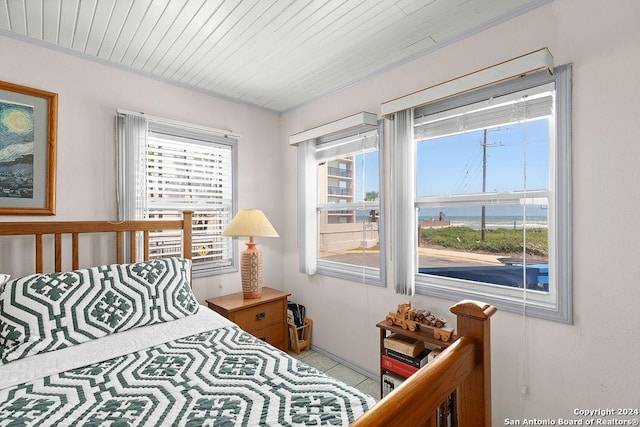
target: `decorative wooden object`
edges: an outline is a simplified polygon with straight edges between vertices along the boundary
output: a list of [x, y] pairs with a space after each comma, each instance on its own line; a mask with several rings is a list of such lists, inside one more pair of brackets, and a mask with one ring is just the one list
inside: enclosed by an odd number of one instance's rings
[[435, 412], [455, 391], [454, 400], [455, 411], [451, 414], [455, 425], [463, 427], [491, 426], [490, 318], [496, 311], [495, 307], [479, 302], [465, 300], [451, 307], [450, 311], [457, 316], [457, 327], [458, 337], [452, 343], [443, 343], [431, 336], [431, 331], [409, 331], [397, 326], [391, 326], [385, 321], [376, 324], [380, 329], [380, 350], [383, 351], [383, 341], [387, 331], [392, 331], [421, 339], [445, 347], [441, 354], [411, 376], [385, 397], [375, 406], [352, 424], [353, 427], [377, 426], [382, 427], [391, 425], [395, 427], [436, 426]]
[[389, 326], [395, 325], [399, 325], [404, 329], [408, 329], [411, 331], [416, 331], [418, 328], [418, 324], [413, 319], [413, 314], [415, 311], [412, 306], [411, 302], [399, 304], [396, 312], [390, 312], [386, 317], [386, 321]]
[[386, 316], [385, 320], [389, 326], [397, 325], [412, 332], [421, 329], [430, 329], [436, 339], [446, 342], [450, 340], [453, 334], [453, 328], [445, 327], [446, 319], [441, 318], [437, 318], [429, 313], [429, 317], [437, 320], [435, 326], [428, 323], [426, 320], [418, 321], [417, 316], [418, 312], [413, 308], [411, 302], [407, 302], [405, 303], [399, 304], [396, 312], [391, 312]]

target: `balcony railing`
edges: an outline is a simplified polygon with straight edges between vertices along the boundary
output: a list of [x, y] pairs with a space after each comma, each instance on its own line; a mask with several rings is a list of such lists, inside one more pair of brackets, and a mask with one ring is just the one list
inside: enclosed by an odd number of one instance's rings
[[351, 188], [347, 188], [334, 186], [328, 186], [328, 194], [330, 195], [351, 196], [352, 194], [352, 190]]
[[345, 177], [352, 177], [352, 170], [345, 169], [333, 167], [328, 167], [328, 175], [334, 176]]

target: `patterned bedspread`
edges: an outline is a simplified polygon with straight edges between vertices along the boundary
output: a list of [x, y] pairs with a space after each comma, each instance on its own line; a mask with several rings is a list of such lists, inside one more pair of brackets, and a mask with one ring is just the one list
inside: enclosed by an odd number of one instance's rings
[[179, 339], [119, 357], [46, 377], [0, 391], [0, 426], [84, 425], [89, 426], [201, 426], [234, 426], [347, 425], [376, 403], [372, 398], [292, 358], [233, 326], [228, 326]]

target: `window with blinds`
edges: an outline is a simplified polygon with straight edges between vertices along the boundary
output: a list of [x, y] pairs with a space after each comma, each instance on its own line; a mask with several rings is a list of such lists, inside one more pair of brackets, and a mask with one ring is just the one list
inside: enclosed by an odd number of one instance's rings
[[378, 129], [365, 132], [319, 138], [315, 148], [317, 167], [317, 214], [318, 250], [317, 261], [318, 271], [342, 277], [348, 276], [353, 280], [376, 283], [380, 282], [380, 181], [380, 175]]
[[570, 293], [571, 274], [570, 263], [570, 67], [559, 67], [551, 77], [545, 73], [520, 78], [443, 101], [415, 108], [413, 114], [413, 136], [415, 151], [415, 185], [414, 204], [418, 229], [414, 247], [417, 262], [415, 279], [417, 293], [455, 298], [475, 296], [509, 311], [519, 311], [524, 304], [531, 315], [566, 322], [571, 320]]
[[365, 113], [375, 118], [370, 121], [352, 126], [351, 117], [334, 122], [346, 127], [298, 142], [299, 175], [300, 191], [298, 197], [301, 231], [301, 272], [308, 274], [322, 274], [356, 282], [378, 285], [384, 285], [384, 239], [381, 184], [383, 151], [382, 142], [382, 126], [371, 113]]
[[433, 276], [500, 286], [531, 289], [541, 294], [549, 294], [549, 201], [553, 194], [550, 184], [550, 149], [555, 143], [552, 131], [555, 118], [553, 112], [555, 88], [552, 83], [427, 116], [413, 122], [417, 150], [417, 178], [415, 206], [418, 213], [419, 232], [417, 254], [419, 260], [418, 273]]
[[[146, 218], [178, 218], [185, 209], [193, 210], [193, 272], [224, 268], [233, 266], [233, 242], [231, 238], [221, 236], [222, 232], [233, 217], [233, 169], [234, 145], [223, 140], [217, 141], [209, 137], [205, 139], [196, 139], [169, 133], [167, 129], [156, 129], [150, 123], [146, 143], [145, 180], [146, 208]], [[156, 232], [151, 235], [150, 250], [152, 256], [174, 256], [180, 254], [180, 234], [168, 232]]]

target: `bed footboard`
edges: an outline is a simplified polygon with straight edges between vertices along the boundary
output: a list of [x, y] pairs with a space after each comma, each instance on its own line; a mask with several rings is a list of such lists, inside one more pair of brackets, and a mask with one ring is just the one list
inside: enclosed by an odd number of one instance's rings
[[455, 392], [452, 424], [463, 427], [478, 426], [491, 427], [491, 374], [490, 343], [490, 317], [497, 311], [492, 305], [466, 300], [455, 305], [449, 310], [457, 316], [457, 327], [458, 339], [448, 347], [434, 360], [419, 370], [383, 399], [375, 406], [351, 425], [355, 427], [376, 426], [437, 426], [435, 411]]

